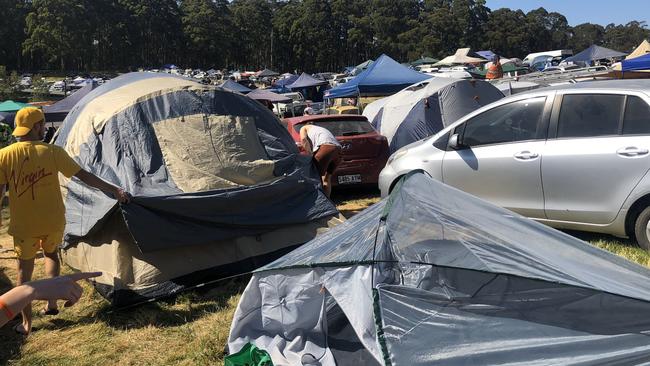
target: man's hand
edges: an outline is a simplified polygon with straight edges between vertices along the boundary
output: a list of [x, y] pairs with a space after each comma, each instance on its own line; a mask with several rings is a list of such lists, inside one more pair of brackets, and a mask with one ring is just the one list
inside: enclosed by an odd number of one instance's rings
[[121, 203], [129, 203], [131, 200], [131, 195], [123, 189], [121, 188], [117, 188], [114, 193], [115, 198]]
[[81, 180], [81, 181], [90, 186], [101, 190], [105, 192], [113, 195], [115, 199], [122, 203], [129, 203], [131, 200], [131, 195], [123, 189], [107, 182], [101, 179], [93, 174], [81, 169], [75, 176]]
[[88, 273], [76, 273], [68, 275], [56, 277], [50, 279], [28, 282], [24, 284], [33, 290], [33, 294], [32, 298], [35, 300], [66, 300], [65, 305], [67, 307], [74, 305], [80, 298], [83, 291], [80, 285], [76, 283], [77, 281], [100, 276], [103, 272], [92, 272]]

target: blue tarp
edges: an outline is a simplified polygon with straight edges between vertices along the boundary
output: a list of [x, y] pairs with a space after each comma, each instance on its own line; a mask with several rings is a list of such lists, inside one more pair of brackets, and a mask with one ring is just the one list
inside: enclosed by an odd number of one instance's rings
[[391, 95], [413, 84], [431, 78], [429, 76], [405, 67], [386, 55], [381, 55], [377, 60], [358, 76], [346, 83], [329, 90], [325, 94], [325, 98], [339, 98], [363, 95]]
[[243, 94], [245, 94], [253, 90], [232, 80], [228, 80], [226, 81], [220, 85], [220, 87], [233, 91], [239, 92]]
[[650, 70], [650, 53], [645, 55], [641, 56], [627, 60], [623, 60], [621, 63], [622, 71], [633, 71], [646, 70]]
[[67, 115], [80, 100], [98, 86], [98, 83], [90, 79], [85, 81], [87, 84], [69, 96], [49, 106], [45, 106], [43, 109], [47, 122], [54, 122], [63, 121]]
[[487, 60], [492, 61], [494, 57], [496, 54], [489, 50], [485, 50], [483, 51], [479, 51], [475, 52], [477, 54], [481, 57]]
[[625, 56], [627, 54], [621, 52], [602, 47], [596, 45], [592, 45], [592, 46], [573, 56], [566, 59], [565, 62], [572, 62], [581, 61], [589, 63], [596, 60], [612, 58]]
[[293, 90], [298, 89], [306, 88], [315, 87], [328, 84], [328, 82], [323, 80], [317, 79], [303, 72], [293, 83], [286, 85], [286, 87]]

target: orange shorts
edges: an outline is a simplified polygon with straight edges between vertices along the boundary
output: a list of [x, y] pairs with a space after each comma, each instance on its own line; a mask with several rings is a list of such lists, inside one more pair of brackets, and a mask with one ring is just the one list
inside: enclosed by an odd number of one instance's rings
[[18, 258], [22, 260], [27, 260], [35, 258], [37, 252], [40, 248], [46, 253], [52, 253], [56, 251], [63, 238], [63, 232], [50, 233], [52, 234], [32, 236], [13, 236], [14, 244], [14, 250]]

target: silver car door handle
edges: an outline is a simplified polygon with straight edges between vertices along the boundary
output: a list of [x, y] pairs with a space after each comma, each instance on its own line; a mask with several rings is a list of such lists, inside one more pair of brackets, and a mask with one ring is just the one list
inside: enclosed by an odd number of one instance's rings
[[620, 155], [630, 157], [645, 155], [649, 153], [649, 150], [647, 149], [638, 148], [633, 146], [628, 147], [622, 148], [617, 150], [617, 154]]
[[514, 158], [521, 160], [529, 160], [537, 158], [540, 155], [538, 154], [533, 152], [527, 151], [522, 151], [515, 154], [514, 153]]

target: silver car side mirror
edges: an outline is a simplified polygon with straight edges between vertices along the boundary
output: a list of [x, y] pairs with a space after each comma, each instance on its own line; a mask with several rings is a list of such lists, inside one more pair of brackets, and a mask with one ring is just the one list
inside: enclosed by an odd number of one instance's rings
[[459, 134], [455, 134], [451, 135], [448, 141], [448, 147], [454, 150], [457, 150], [462, 148], [463, 146], [461, 140], [460, 142], [460, 138]]

